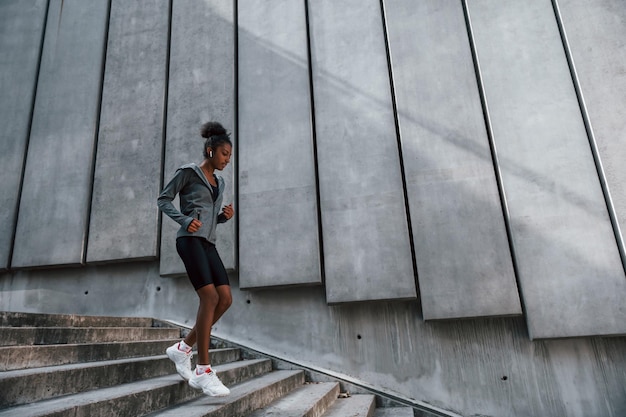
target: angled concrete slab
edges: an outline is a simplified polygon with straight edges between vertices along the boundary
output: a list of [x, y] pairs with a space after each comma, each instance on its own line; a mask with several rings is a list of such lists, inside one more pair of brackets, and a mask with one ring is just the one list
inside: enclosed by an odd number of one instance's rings
[[421, 1], [385, 1], [385, 13], [387, 24], [408, 198], [413, 232], [422, 310], [425, 319], [440, 319], [521, 314], [521, 308], [498, 188], [462, 6], [461, 2]]
[[241, 288], [288, 285], [321, 284], [321, 267], [311, 100], [305, 3], [288, 0], [244, 0], [238, 2], [238, 70], [239, 178], [239, 223], [240, 227], [239, 254], [239, 282]]
[[413, 266], [392, 100], [380, 2], [372, 0], [351, 2], [317, 1], [309, 3], [312, 65], [324, 256], [327, 302], [333, 303], [387, 299], [408, 299], [416, 297], [415, 278]]
[[49, 7], [27, 159], [12, 263], [16, 267], [80, 264], [83, 260], [89, 210], [95, 141], [99, 111], [103, 61], [109, 5], [108, 0], [100, 0], [87, 3], [51, 0]]
[[471, 1], [469, 6], [497, 150], [511, 219], [512, 240], [518, 267], [518, 276], [531, 338], [545, 338], [621, 334], [626, 333], [626, 279], [570, 73], [552, 4], [549, 0], [534, 0], [525, 2]]
[[[201, 163], [204, 140], [200, 135], [200, 129], [203, 123], [211, 120], [221, 122], [228, 131], [234, 132], [234, 41], [233, 2], [214, 0], [199, 2], [188, 0], [177, 0], [172, 3], [172, 25], [168, 98], [165, 161], [163, 174], [165, 183], [169, 181], [178, 167], [189, 162]], [[185, 275], [184, 265], [175, 250], [175, 238], [179, 225], [165, 216], [162, 218], [160, 264], [160, 275]], [[235, 269], [235, 219], [217, 227], [217, 247], [226, 269]], [[224, 205], [234, 202], [233, 162], [224, 171], [216, 173], [224, 177], [226, 184]], [[231, 135], [234, 145], [233, 153], [237, 152], [236, 138]], [[156, 195], [154, 201], [156, 207]]]
[[[563, 28], [568, 40], [569, 46], [596, 146], [607, 188], [615, 214], [619, 234], [624, 245], [626, 225], [626, 148], [624, 140], [626, 136], [626, 118], [624, 114], [626, 103], [626, 46], [623, 40], [626, 38], [626, 9], [622, 0], [604, 0], [593, 2], [559, 0], [558, 3], [562, 18]], [[626, 254], [622, 254], [622, 262], [624, 263]]]
[[16, 224], [17, 208], [25, 154], [27, 147], [31, 113], [34, 100], [42, 38], [46, 17], [47, 1], [39, 0], [30, 2], [10, 1], [0, 2], [0, 54], [3, 58], [0, 62], [0, 92], [0, 123], [3, 127], [0, 136], [0, 164], [3, 168], [2, 181], [0, 185], [0, 193], [3, 197], [0, 201], [0, 271], [9, 268], [14, 229]]
[[158, 209], [154, 203], [155, 197], [159, 193], [163, 134], [168, 43], [169, 11], [160, 0], [136, 2], [112, 0], [102, 100], [87, 253], [87, 262], [95, 262], [139, 258], [156, 258], [158, 239]]

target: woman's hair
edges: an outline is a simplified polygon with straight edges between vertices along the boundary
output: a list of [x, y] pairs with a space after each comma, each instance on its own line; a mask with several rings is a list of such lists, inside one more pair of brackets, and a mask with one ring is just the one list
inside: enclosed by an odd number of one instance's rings
[[203, 154], [205, 158], [208, 158], [207, 148], [210, 147], [214, 150], [218, 147], [224, 144], [228, 144], [232, 146], [232, 143], [228, 135], [230, 135], [222, 125], [218, 122], [211, 121], [206, 123], [202, 125], [201, 130], [201, 136], [206, 139], [203, 150]]

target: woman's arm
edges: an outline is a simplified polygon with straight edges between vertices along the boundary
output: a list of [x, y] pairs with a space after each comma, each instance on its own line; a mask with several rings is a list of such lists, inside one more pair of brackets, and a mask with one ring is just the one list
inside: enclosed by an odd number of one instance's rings
[[224, 223], [234, 216], [234, 210], [231, 203], [230, 205], [224, 206], [222, 213], [219, 214], [217, 219], [217, 223]]
[[157, 205], [162, 212], [185, 228], [186, 230], [194, 219], [181, 213], [173, 204], [172, 202], [176, 196], [184, 186], [187, 180], [185, 170], [181, 169], [176, 171], [174, 176], [161, 192], [157, 200]]

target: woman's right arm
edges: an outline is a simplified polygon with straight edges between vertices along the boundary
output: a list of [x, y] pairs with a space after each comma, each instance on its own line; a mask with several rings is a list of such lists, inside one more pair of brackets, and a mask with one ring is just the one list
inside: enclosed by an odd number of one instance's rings
[[183, 226], [186, 231], [193, 220], [193, 218], [182, 213], [176, 208], [172, 202], [176, 196], [184, 186], [186, 182], [186, 170], [180, 169], [176, 171], [174, 176], [164, 188], [158, 197], [157, 202], [158, 208], [164, 213], [182, 226]]

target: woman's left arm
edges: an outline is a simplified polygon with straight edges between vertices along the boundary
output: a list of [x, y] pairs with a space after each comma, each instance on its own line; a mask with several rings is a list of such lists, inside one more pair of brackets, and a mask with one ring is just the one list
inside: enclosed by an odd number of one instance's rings
[[232, 203], [228, 205], [223, 207], [223, 211], [218, 216], [218, 223], [223, 223], [227, 221], [233, 217], [234, 215], [234, 210], [233, 208]]

